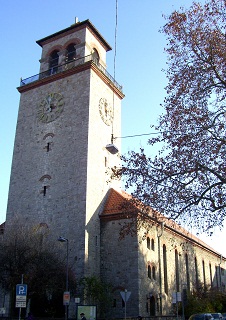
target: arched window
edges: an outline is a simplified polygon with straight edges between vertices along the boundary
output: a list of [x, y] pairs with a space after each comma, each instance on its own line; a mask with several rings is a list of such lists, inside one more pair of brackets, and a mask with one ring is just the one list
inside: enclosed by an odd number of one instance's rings
[[147, 237], [147, 247], [150, 251], [150, 239], [151, 238]]
[[219, 288], [218, 275], [218, 268], [219, 267], [215, 266], [215, 274], [216, 284], [217, 288]]
[[179, 272], [179, 255], [177, 250], [175, 250], [175, 268], [176, 284], [176, 289], [179, 293], [180, 289]]
[[203, 275], [203, 279], [204, 287], [206, 287], [206, 281], [205, 268], [205, 263], [203, 259], [202, 263]]
[[76, 56], [76, 53], [75, 44], [71, 44], [66, 48], [67, 52], [66, 57], [66, 62], [70, 62], [74, 60]]
[[57, 73], [58, 69], [58, 65], [59, 57], [58, 52], [60, 52], [56, 50], [52, 52], [50, 56], [49, 65], [50, 74], [52, 74]]
[[155, 248], [154, 239], [152, 239], [151, 242], [151, 248], [154, 252]]
[[164, 276], [164, 290], [167, 295], [168, 293], [168, 282], [167, 267], [167, 257], [166, 246], [164, 243], [163, 248], [163, 260]]
[[49, 183], [45, 180], [49, 180], [47, 181], [51, 180], [51, 176], [47, 174], [43, 175], [39, 180], [42, 184], [42, 189], [40, 190], [40, 194], [43, 194], [44, 198], [45, 197], [47, 193], [47, 189], [51, 188], [50, 187], [50, 186], [46, 184]]
[[152, 268], [152, 275], [154, 280], [156, 280], [156, 269], [154, 265]]
[[190, 291], [190, 279], [189, 266], [188, 255], [186, 252], [185, 256], [185, 260], [186, 274], [186, 282], [188, 291]]
[[99, 64], [99, 55], [96, 49], [93, 49], [93, 54], [92, 52], [93, 59], [96, 64]]
[[212, 267], [210, 262], [209, 264], [209, 268], [210, 276], [211, 288], [213, 286], [213, 282], [212, 271]]
[[198, 268], [197, 258], [195, 256], [195, 274], [196, 288], [198, 288], [199, 283]]

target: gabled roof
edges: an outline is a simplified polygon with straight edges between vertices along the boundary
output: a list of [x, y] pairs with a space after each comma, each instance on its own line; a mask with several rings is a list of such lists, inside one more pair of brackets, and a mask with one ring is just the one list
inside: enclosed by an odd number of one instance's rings
[[[118, 220], [132, 217], [128, 214], [134, 213], [139, 215], [142, 211], [143, 206], [140, 202], [124, 191], [117, 191], [114, 189], [109, 189], [102, 213], [100, 215], [100, 220]], [[180, 237], [184, 238], [188, 241], [195, 244], [195, 245], [200, 246], [207, 250], [212, 252], [217, 255], [221, 256], [221, 254], [217, 252], [211, 247], [194, 235], [178, 224], [174, 221], [169, 219], [160, 213], [149, 208], [145, 213], [147, 212], [149, 221], [156, 224], [164, 223], [164, 228], [170, 232], [176, 234]]]
[[124, 191], [119, 192], [114, 189], [110, 189], [108, 192], [107, 199], [105, 203], [104, 208], [102, 212], [102, 216], [103, 215], [120, 214], [125, 212], [125, 206], [128, 212], [129, 211], [139, 210], [136, 208], [137, 207], [128, 201], [132, 199], [132, 196], [127, 193]]

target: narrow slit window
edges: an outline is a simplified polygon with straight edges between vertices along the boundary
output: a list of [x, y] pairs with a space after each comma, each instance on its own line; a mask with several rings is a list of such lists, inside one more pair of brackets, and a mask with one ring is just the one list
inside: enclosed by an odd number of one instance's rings
[[152, 279], [151, 278], [151, 266], [149, 264], [148, 269], [148, 278]]

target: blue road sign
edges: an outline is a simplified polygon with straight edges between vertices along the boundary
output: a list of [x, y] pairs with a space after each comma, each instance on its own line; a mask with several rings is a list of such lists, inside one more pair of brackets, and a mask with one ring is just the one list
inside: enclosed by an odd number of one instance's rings
[[26, 296], [27, 294], [27, 285], [25, 284], [17, 284], [16, 287], [16, 296]]

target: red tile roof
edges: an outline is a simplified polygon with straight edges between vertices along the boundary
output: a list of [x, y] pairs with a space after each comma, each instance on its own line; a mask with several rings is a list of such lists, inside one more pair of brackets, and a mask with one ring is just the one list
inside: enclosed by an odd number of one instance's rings
[[110, 189], [108, 192], [107, 199], [103, 210], [102, 215], [117, 214], [125, 212], [125, 206], [127, 210], [128, 211], [132, 210], [133, 211], [138, 209], [133, 205], [129, 203], [129, 199], [130, 201], [132, 198], [132, 196], [123, 191], [119, 192], [113, 189]]

